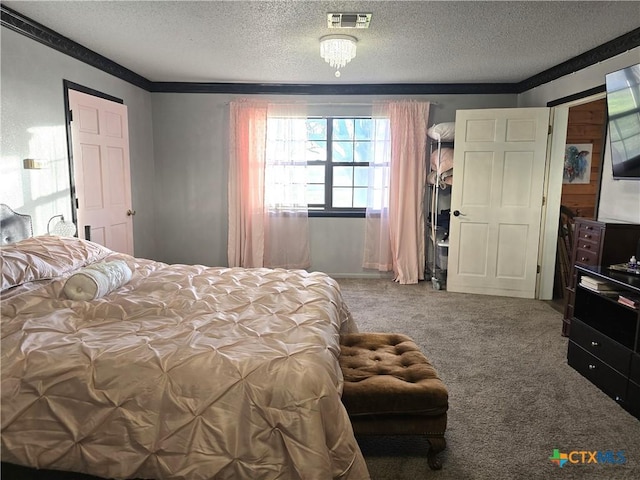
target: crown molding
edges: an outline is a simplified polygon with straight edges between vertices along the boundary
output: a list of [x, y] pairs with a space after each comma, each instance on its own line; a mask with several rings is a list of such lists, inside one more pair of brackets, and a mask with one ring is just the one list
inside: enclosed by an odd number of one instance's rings
[[608, 42], [570, 59], [523, 81], [517, 84], [518, 94], [541, 85], [578, 71], [623, 53], [629, 50], [640, 46], [640, 28], [637, 28]]
[[563, 105], [574, 101], [583, 99], [598, 94], [602, 93], [606, 93], [606, 86], [607, 85], [603, 84], [587, 90], [563, 97], [547, 102], [547, 107], [554, 107], [559, 105]]
[[175, 93], [263, 94], [310, 95], [373, 95], [466, 94], [518, 94], [580, 70], [627, 51], [640, 45], [640, 27], [632, 31], [518, 83], [500, 83], [402, 84], [304, 84], [193, 82], [153, 82], [134, 72], [9, 8], [0, 4], [1, 25], [105, 72], [150, 92]]
[[1, 25], [78, 60], [139, 87], [150, 91], [152, 82], [130, 70], [60, 34], [5, 6], [0, 4], [0, 25]]
[[439, 94], [496, 94], [517, 93], [515, 89], [516, 85], [507, 83], [479, 84], [284, 84], [266, 83], [262, 84], [250, 83], [204, 83], [182, 82], [153, 82], [151, 91], [166, 93], [192, 93], [253, 94], [317, 95], [408, 95]]

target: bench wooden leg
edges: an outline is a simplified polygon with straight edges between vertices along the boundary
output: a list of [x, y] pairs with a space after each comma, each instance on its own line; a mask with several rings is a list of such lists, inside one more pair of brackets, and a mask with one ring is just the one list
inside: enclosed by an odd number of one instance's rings
[[442, 452], [446, 447], [446, 441], [444, 437], [427, 437], [430, 445], [429, 451], [427, 453], [427, 462], [431, 470], [440, 470], [442, 467], [442, 461], [437, 457], [438, 453]]

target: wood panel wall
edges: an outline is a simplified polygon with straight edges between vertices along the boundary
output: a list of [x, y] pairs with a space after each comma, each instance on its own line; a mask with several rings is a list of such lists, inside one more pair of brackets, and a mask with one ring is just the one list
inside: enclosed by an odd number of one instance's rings
[[590, 183], [586, 184], [563, 183], [561, 201], [562, 205], [569, 207], [577, 216], [595, 219], [596, 200], [600, 181], [600, 168], [603, 157], [604, 137], [606, 117], [606, 98], [569, 108], [567, 139], [566, 144], [592, 144], [592, 157]]

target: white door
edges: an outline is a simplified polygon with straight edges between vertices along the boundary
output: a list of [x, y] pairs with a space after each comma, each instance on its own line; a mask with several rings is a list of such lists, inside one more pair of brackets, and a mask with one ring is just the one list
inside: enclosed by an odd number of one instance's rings
[[546, 108], [458, 110], [456, 114], [456, 136], [454, 154], [454, 179], [451, 198], [451, 216], [447, 280], [447, 290], [457, 292], [535, 298], [537, 273], [550, 110]]
[[127, 107], [122, 104], [69, 89], [69, 103], [72, 114], [71, 131], [72, 138], [75, 192], [79, 236], [103, 245], [115, 251], [133, 255], [133, 216], [136, 212], [132, 209]]

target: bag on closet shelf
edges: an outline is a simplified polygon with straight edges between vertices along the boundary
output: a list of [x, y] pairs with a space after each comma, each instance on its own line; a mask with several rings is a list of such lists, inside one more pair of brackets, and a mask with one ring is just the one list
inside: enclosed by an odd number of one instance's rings
[[446, 172], [453, 169], [453, 164], [454, 150], [451, 148], [441, 148], [440, 151], [434, 150], [431, 154], [430, 160], [431, 166], [431, 170], [437, 172], [439, 177]]
[[445, 123], [436, 124], [429, 128], [427, 132], [428, 136], [434, 140], [438, 140], [442, 142], [450, 142], [454, 141], [455, 135], [455, 122], [443, 122]]

